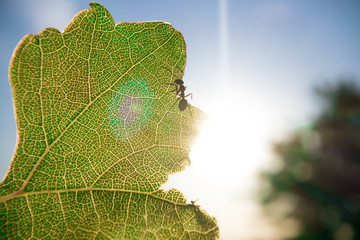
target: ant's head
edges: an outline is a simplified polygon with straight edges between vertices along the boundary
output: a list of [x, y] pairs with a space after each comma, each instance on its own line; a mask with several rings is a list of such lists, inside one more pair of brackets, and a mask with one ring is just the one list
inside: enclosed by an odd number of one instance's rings
[[179, 85], [183, 85], [184, 83], [185, 82], [181, 79], [176, 79], [174, 82]]

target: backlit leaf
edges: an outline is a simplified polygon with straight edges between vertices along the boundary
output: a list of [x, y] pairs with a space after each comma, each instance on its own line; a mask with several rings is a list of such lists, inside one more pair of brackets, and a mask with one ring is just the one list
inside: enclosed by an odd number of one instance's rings
[[177, 97], [172, 84], [176, 76], [182, 77], [186, 59], [186, 46], [182, 35], [169, 24], [162, 22], [120, 23], [116, 25], [111, 15], [102, 5], [93, 2], [90, 9], [79, 12], [62, 33], [50, 27], [35, 35], [28, 35], [23, 38], [14, 52], [10, 67], [10, 81], [13, 95], [18, 133], [18, 142], [8, 174], [0, 186], [0, 233], [3, 238], [52, 238], [71, 239], [76, 238], [89, 239], [98, 238], [121, 239], [216, 239], [218, 235], [217, 221], [201, 209], [187, 203], [182, 193], [174, 189], [163, 191], [158, 188], [167, 181], [169, 174], [180, 171], [189, 165], [188, 152], [197, 134], [197, 126], [203, 117], [202, 112], [193, 107], [180, 112], [175, 102]]

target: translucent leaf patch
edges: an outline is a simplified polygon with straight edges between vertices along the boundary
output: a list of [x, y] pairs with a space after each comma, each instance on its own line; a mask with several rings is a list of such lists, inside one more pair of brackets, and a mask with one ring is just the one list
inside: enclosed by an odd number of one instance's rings
[[154, 102], [154, 96], [152, 90], [146, 80], [142, 79], [137, 80], [133, 79], [121, 85], [119, 89], [114, 92], [108, 107], [109, 122], [114, 132], [116, 138], [124, 140], [131, 138], [144, 128], [149, 122], [153, 114]]
[[179, 190], [163, 191], [159, 189], [167, 180], [169, 175], [182, 170], [190, 164], [189, 155], [190, 147], [196, 138], [199, 124], [205, 115], [192, 105], [192, 117], [189, 111], [180, 111], [174, 104], [177, 98], [172, 85], [175, 79], [171, 72], [185, 69], [186, 47], [183, 36], [166, 22], [116, 23], [105, 7], [93, 2], [90, 9], [79, 12], [63, 32], [48, 27], [37, 35], [29, 34], [20, 41], [13, 54], [9, 69], [9, 77], [13, 98], [17, 127], [18, 141], [12, 161], [6, 177], [0, 184], [0, 237], [6, 239], [98, 239], [216, 239], [220, 233], [215, 219], [202, 209], [190, 204]]

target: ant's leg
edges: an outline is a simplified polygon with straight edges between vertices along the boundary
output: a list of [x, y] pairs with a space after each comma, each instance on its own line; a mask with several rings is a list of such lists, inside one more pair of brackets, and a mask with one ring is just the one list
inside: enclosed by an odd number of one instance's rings
[[176, 84], [170, 84], [175, 86], [175, 90], [169, 92], [173, 92], [176, 91], [176, 95], [179, 95], [180, 91], [181, 93], [180, 87]]
[[175, 86], [175, 90], [174, 90], [170, 92], [175, 92], [176, 90], [176, 95], [178, 95], [179, 91], [178, 85], [176, 84], [171, 84]]
[[179, 95], [180, 91], [180, 87], [176, 84], [174, 84], [176, 88], [176, 95]]
[[167, 93], [172, 92], [176, 92], [177, 94], [175, 95], [178, 95], [179, 92], [178, 85], [173, 83], [169, 83], [168, 85], [172, 85], [175, 86], [175, 89], [167, 92]]
[[181, 99], [179, 98], [177, 98], [177, 99], [169, 109], [168, 112], [172, 109], [175, 104]]
[[[191, 93], [188, 94], [184, 97], [187, 97], [191, 95], [191, 99], [193, 99], [193, 94]], [[184, 86], [184, 92], [187, 88], [187, 86]]]
[[193, 99], [193, 93], [190, 93], [186, 95], [185, 98], [191, 95], [191, 99]]
[[[192, 111], [189, 104], [186, 106], [189, 108], [191, 119], [193, 119], [192, 112]], [[196, 201], [197, 201], [197, 200], [196, 199]]]

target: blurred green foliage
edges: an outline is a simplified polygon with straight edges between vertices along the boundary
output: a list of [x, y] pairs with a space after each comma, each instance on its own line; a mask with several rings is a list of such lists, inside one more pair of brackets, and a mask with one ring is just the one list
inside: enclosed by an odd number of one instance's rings
[[298, 235], [290, 239], [302, 240], [319, 239], [351, 240], [360, 239], [360, 89], [352, 80], [341, 80], [336, 84], [323, 86], [316, 89], [316, 93], [325, 103], [320, 115], [311, 124], [296, 131], [285, 141], [274, 145], [274, 151], [279, 157], [281, 168], [263, 173], [268, 188], [262, 191], [261, 200], [267, 209], [272, 208], [276, 202], [281, 202], [280, 209], [285, 207], [284, 200], [290, 207], [286, 214], [282, 214], [282, 219], [293, 219], [299, 224]]

